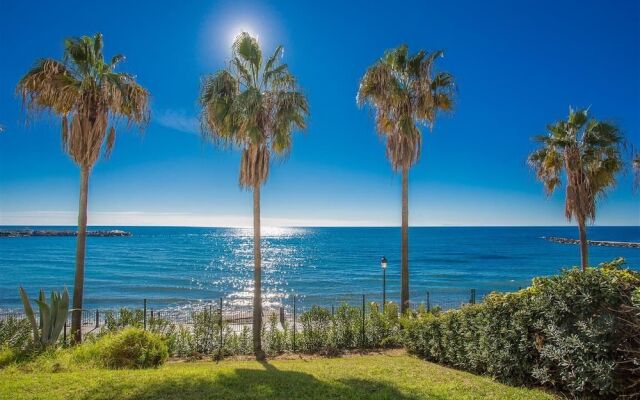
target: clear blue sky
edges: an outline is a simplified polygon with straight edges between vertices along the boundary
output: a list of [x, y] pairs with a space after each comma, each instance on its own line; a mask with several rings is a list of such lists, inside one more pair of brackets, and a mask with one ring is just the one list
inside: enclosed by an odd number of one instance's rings
[[[224, 66], [233, 35], [244, 29], [259, 35], [260, 42], [270, 49], [281, 42], [285, 47], [285, 59], [307, 94], [312, 108], [308, 131], [295, 137], [292, 154], [285, 163], [275, 163], [262, 195], [265, 225], [400, 225], [400, 184], [384, 155], [384, 143], [375, 133], [370, 111], [358, 109], [354, 101], [360, 76], [387, 49], [406, 42], [412, 51], [440, 49], [447, 51], [439, 66], [455, 75], [459, 89], [456, 113], [439, 119], [433, 133], [425, 132], [422, 157], [410, 176], [410, 221], [412, 225], [564, 225], [562, 190], [548, 201], [524, 161], [534, 146], [529, 138], [543, 132], [545, 125], [566, 115], [569, 106], [590, 106], [594, 116], [618, 123], [630, 140], [640, 147], [640, 4], [636, 1], [553, 1], [494, 1], [336, 2], [154, 1], [65, 2], [5, 1], [0, 2], [0, 121], [7, 129], [0, 137], [0, 224], [74, 224], [76, 218], [79, 170], [61, 150], [58, 119], [45, 117], [26, 128], [15, 84], [38, 57], [61, 57], [64, 37], [103, 32], [107, 57], [119, 52], [128, 56], [120, 70], [135, 74], [152, 95], [152, 120], [143, 136], [121, 129], [111, 160], [100, 160], [91, 175], [89, 224], [248, 225], [251, 215], [251, 195], [237, 188], [238, 152], [215, 149], [200, 139], [197, 129], [199, 78]], [[640, 198], [631, 191], [632, 177], [627, 173], [599, 207], [598, 225], [640, 224]]]

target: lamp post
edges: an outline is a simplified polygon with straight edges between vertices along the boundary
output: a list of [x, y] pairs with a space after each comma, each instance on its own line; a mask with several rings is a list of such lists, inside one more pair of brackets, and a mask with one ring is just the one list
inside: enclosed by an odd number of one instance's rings
[[383, 309], [383, 313], [384, 313], [386, 305], [386, 269], [388, 264], [387, 260], [385, 256], [384, 255], [381, 259], [381, 266], [383, 273], [383, 297], [382, 301]]

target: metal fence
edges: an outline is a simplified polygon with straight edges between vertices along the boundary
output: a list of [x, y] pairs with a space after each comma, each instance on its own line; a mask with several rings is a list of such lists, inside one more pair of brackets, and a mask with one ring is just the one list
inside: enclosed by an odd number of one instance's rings
[[[108, 323], [108, 319], [121, 320], [123, 313], [137, 313], [136, 318], [141, 318], [144, 329], [155, 319], [162, 319], [178, 325], [194, 325], [194, 313], [207, 312], [211, 315], [222, 315], [220, 322], [236, 331], [252, 325], [253, 311], [251, 306], [242, 306], [219, 299], [178, 308], [172, 308], [164, 306], [154, 307], [153, 302], [143, 298], [139, 307], [132, 307], [117, 309], [88, 309], [82, 310], [82, 332], [89, 332], [99, 329]], [[355, 294], [336, 297], [330, 301], [323, 297], [292, 295], [282, 301], [280, 305], [263, 308], [263, 323], [267, 322], [275, 316], [282, 326], [286, 321], [294, 332], [299, 328], [299, 317], [314, 306], [319, 306], [329, 310], [333, 315], [340, 306], [345, 304], [362, 309], [363, 315], [370, 310], [369, 304], [373, 302], [382, 305], [382, 299], [380, 294]], [[441, 289], [426, 292], [421, 296], [413, 295], [411, 305], [412, 309], [422, 308], [428, 311], [436, 309], [444, 310], [455, 309], [467, 304], [480, 303], [490, 291], [479, 291], [475, 289]], [[6, 310], [0, 312], [0, 320], [12, 317], [20, 319], [27, 318], [23, 310]], [[65, 333], [71, 325], [71, 312], [69, 312]], [[37, 319], [39, 318], [37, 310], [34, 310]], [[396, 303], [387, 300], [387, 304]]]

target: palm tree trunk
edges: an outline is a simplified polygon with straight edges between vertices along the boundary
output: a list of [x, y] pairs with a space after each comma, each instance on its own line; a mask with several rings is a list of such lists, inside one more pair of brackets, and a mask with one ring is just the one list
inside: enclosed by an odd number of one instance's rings
[[584, 217], [578, 217], [579, 235], [581, 255], [581, 264], [583, 272], [587, 269], [589, 263], [588, 260], [588, 250], [587, 235], [585, 221]]
[[402, 212], [401, 247], [401, 313], [403, 313], [409, 309], [409, 278], [408, 255], [408, 169], [403, 167], [402, 174]]
[[253, 190], [253, 211], [254, 245], [254, 287], [253, 310], [253, 348], [256, 359], [260, 361], [265, 359], [265, 355], [262, 349], [261, 344], [262, 316], [261, 289], [261, 258], [260, 205], [260, 187], [257, 183]]
[[72, 320], [71, 331], [75, 342], [80, 343], [82, 339], [81, 322], [83, 299], [84, 271], [86, 241], [87, 221], [87, 210], [88, 184], [90, 172], [90, 168], [82, 166], [81, 170], [80, 191], [79, 204], [77, 234], [76, 263], [74, 286]]

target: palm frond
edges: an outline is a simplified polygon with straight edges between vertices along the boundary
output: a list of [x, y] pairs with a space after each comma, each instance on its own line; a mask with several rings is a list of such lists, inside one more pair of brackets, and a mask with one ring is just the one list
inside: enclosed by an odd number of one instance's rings
[[113, 72], [113, 68], [125, 58], [121, 55], [114, 56], [109, 64], [104, 62], [102, 34], [98, 33], [92, 37], [86, 36], [65, 39], [63, 60], [42, 59], [19, 80], [16, 90], [22, 98], [27, 114], [35, 114], [48, 110], [62, 117], [62, 143], [65, 150], [75, 162], [84, 167], [91, 168], [99, 157], [101, 146], [105, 145], [105, 156], [111, 152], [115, 139], [115, 128], [111, 128], [108, 137], [106, 132], [110, 121], [124, 118], [128, 124], [135, 124], [142, 128], [149, 122], [149, 94], [131, 75]]
[[241, 33], [236, 39], [232, 48], [232, 56], [229, 68], [205, 77], [202, 82], [199, 102], [201, 107], [201, 129], [203, 137], [217, 144], [237, 147], [242, 151], [239, 179], [240, 187], [253, 188], [265, 182], [269, 173], [270, 159], [273, 155], [284, 156], [290, 151], [292, 144], [292, 132], [305, 129], [309, 110], [307, 99], [298, 88], [294, 76], [289, 72], [286, 64], [278, 64], [284, 50], [279, 45], [263, 66], [262, 53], [257, 40], [246, 33]]

